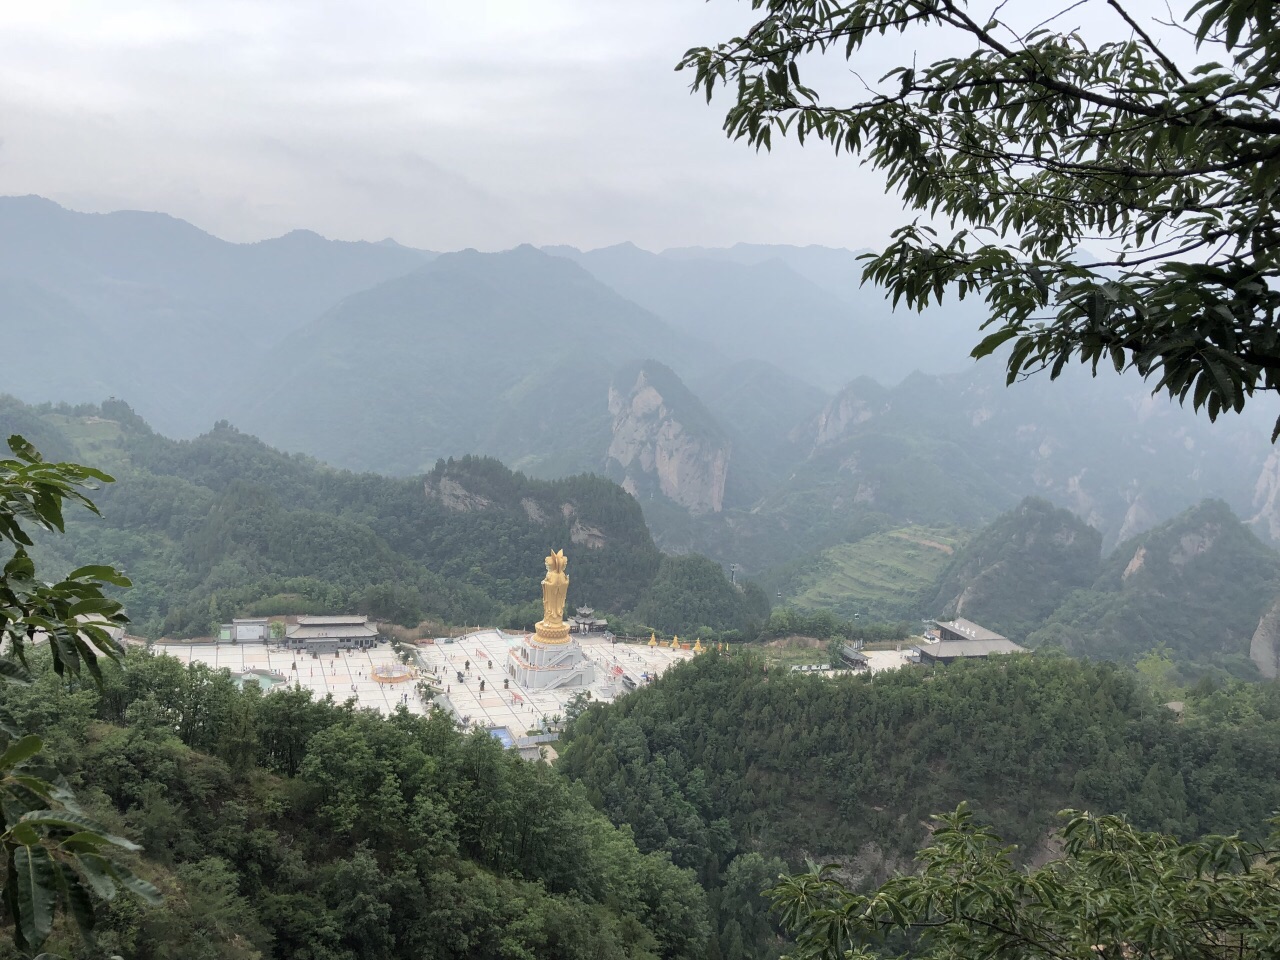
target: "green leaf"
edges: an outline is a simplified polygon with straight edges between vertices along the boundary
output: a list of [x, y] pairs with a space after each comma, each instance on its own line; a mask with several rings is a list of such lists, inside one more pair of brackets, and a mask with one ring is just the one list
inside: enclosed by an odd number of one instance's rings
[[0, 659], [0, 677], [11, 683], [29, 685], [33, 680], [32, 676], [20, 663], [7, 659]]
[[17, 823], [9, 832], [9, 837], [16, 843], [25, 846], [34, 846], [40, 843], [41, 835], [31, 824]]
[[0, 758], [0, 771], [7, 770], [19, 765], [38, 753], [43, 747], [43, 742], [41, 738], [35, 735], [27, 735], [16, 743], [10, 746]]
[[59, 886], [83, 939], [91, 946], [95, 943], [94, 930], [96, 918], [92, 900], [77, 874], [68, 864], [58, 863]]
[[77, 858], [77, 863], [96, 894], [101, 898], [108, 901], [114, 898], [117, 892], [111, 869], [112, 863], [101, 855], [82, 851]]
[[70, 605], [66, 611], [67, 618], [76, 617], [85, 617], [92, 614], [110, 615], [119, 609], [120, 605], [117, 601], [104, 597], [99, 596], [82, 599]]
[[984, 338], [971, 352], [970, 356], [975, 359], [980, 359], [991, 354], [1001, 345], [1019, 334], [1019, 329], [1011, 326], [1006, 326]]
[[163, 897], [159, 890], [152, 884], [138, 877], [125, 867], [115, 862], [110, 862], [110, 872], [121, 885], [148, 903], [158, 905], [163, 902]]
[[85, 833], [99, 837], [105, 842], [130, 850], [137, 850], [141, 849], [138, 845], [122, 837], [108, 834], [102, 826], [88, 817], [68, 811], [41, 810], [28, 812], [21, 817], [19, 822], [48, 827], [60, 827], [77, 831], [77, 836]]
[[108, 565], [88, 565], [77, 568], [67, 575], [66, 579], [71, 580], [88, 579], [100, 581], [121, 587], [130, 587], [131, 583], [128, 578], [114, 568]]
[[20, 435], [14, 434], [9, 437], [7, 442], [10, 449], [18, 458], [32, 464], [43, 462], [43, 459], [33, 445]]
[[76, 851], [85, 850], [96, 852], [104, 845], [110, 843], [107, 837], [99, 833], [91, 831], [82, 831], [64, 839], [59, 843], [62, 848]]
[[30, 847], [22, 846], [13, 853], [13, 865], [16, 877], [17, 889], [16, 903], [19, 911], [18, 921], [27, 949], [34, 951], [46, 940], [52, 928], [53, 911], [57, 896], [53, 862], [46, 850], [39, 846]]
[[51, 784], [37, 777], [22, 775], [9, 775], [9, 782], [17, 785], [25, 789], [47, 801], [51, 800], [53, 793], [53, 788]]

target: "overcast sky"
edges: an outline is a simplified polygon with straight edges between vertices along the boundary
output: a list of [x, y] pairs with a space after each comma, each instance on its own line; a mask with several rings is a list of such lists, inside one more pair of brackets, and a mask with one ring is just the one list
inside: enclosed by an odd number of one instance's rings
[[339, 239], [396, 239], [418, 247], [499, 249], [523, 242], [600, 246], [629, 239], [647, 248], [749, 241], [864, 247], [880, 243], [902, 216], [875, 176], [820, 146], [782, 146], [769, 156], [727, 140], [720, 131], [726, 96], [708, 106], [672, 68], [687, 47], [727, 39], [749, 22], [749, 4], [718, 0], [102, 0], [11, 0], [0, 7], [0, 194], [39, 193], [77, 210], [151, 209], [172, 213], [229, 240], [254, 240], [303, 227]]

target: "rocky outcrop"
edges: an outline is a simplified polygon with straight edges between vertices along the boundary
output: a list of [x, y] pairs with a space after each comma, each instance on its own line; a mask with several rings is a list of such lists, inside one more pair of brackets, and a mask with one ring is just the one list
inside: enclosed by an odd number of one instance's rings
[[1145, 546], [1140, 546], [1126, 566], [1122, 574], [1122, 580], [1127, 580], [1142, 569], [1146, 560], [1147, 552]]
[[585, 546], [589, 549], [601, 549], [606, 545], [607, 540], [604, 534], [599, 528], [585, 525], [579, 520], [575, 520], [570, 531], [570, 539], [575, 544]]
[[492, 505], [490, 500], [472, 493], [455, 480], [446, 476], [441, 478], [436, 482], [427, 481], [424, 485], [426, 497], [439, 499], [444, 506], [454, 511], [465, 512], [480, 511]]
[[1130, 503], [1118, 529], [1114, 536], [1116, 542], [1121, 543], [1146, 531], [1156, 524], [1158, 518], [1148, 506], [1144, 497], [1139, 495]]
[[796, 426], [789, 434], [790, 441], [814, 452], [842, 440], [860, 425], [866, 423], [887, 410], [884, 400], [885, 388], [867, 377], [860, 377], [852, 382], [826, 404], [819, 414]]
[[704, 424], [695, 427], [685, 422], [684, 415], [665, 393], [674, 392], [658, 381], [675, 375], [661, 367], [657, 378], [648, 363], [641, 368], [634, 379], [612, 384], [609, 393], [609, 410], [612, 417], [612, 437], [606, 456], [606, 469], [638, 500], [656, 491], [695, 514], [722, 511], [731, 454], [730, 442], [705, 428], [706, 411], [689, 411]]
[[1200, 530], [1189, 532], [1182, 535], [1169, 557], [1171, 563], [1176, 567], [1181, 568], [1193, 559], [1205, 553], [1213, 547], [1220, 532], [1219, 528], [1215, 525], [1207, 525]]
[[1264, 463], [1254, 486], [1252, 505], [1255, 513], [1248, 521], [1249, 525], [1257, 527], [1273, 542], [1280, 542], [1280, 449], [1272, 451]]
[[871, 419], [874, 414], [871, 404], [860, 396], [846, 392], [832, 400], [816, 419], [814, 438], [814, 447], [821, 447], [840, 439], [850, 427], [863, 423]]
[[1252, 637], [1250, 647], [1250, 657], [1262, 675], [1268, 679], [1275, 679], [1280, 673], [1280, 598], [1276, 599], [1261, 619]]

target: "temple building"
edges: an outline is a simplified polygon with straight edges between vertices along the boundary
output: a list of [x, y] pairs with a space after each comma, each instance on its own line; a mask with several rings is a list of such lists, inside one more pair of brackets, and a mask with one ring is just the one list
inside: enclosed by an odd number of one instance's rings
[[603, 632], [609, 624], [606, 619], [595, 617], [593, 608], [586, 606], [576, 608], [576, 614], [569, 621], [574, 632], [584, 633]]
[[913, 658], [924, 663], [949, 663], [963, 659], [984, 658], [994, 654], [1027, 653], [1026, 648], [968, 619], [958, 618], [951, 621], [940, 621], [936, 623], [939, 642], [918, 646], [914, 651]]
[[340, 650], [371, 648], [378, 642], [377, 627], [365, 616], [303, 616], [298, 618], [297, 623], [288, 627], [284, 639], [284, 647], [315, 656], [336, 654]]
[[509, 650], [507, 672], [516, 682], [530, 690], [541, 690], [590, 685], [595, 679], [595, 668], [571, 634], [571, 626], [563, 617], [569, 579], [565, 573], [567, 559], [562, 551], [555, 551], [546, 558], [546, 575], [542, 582], [544, 618], [535, 625], [535, 632]]

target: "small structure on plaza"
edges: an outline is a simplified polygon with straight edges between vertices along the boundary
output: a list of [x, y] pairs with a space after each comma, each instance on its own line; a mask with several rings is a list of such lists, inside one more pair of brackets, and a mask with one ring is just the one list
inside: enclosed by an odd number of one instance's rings
[[606, 619], [594, 617], [594, 608], [586, 606], [576, 608], [576, 615], [569, 619], [573, 630], [582, 633], [603, 632], [607, 627], [608, 623]]
[[842, 663], [853, 670], [863, 670], [869, 668], [869, 658], [862, 652], [863, 640], [843, 643], [840, 647], [839, 655]]
[[535, 632], [509, 651], [507, 669], [509, 675], [528, 690], [539, 690], [590, 685], [595, 679], [595, 669], [571, 635], [570, 624], [565, 622], [563, 615], [569, 581], [565, 571], [567, 559], [562, 551], [554, 551], [545, 559], [546, 575], [542, 581], [544, 616], [535, 626]]
[[297, 623], [288, 627], [283, 642], [286, 648], [318, 656], [336, 653], [340, 650], [371, 648], [378, 642], [377, 628], [364, 616], [304, 616], [298, 618]]
[[263, 642], [270, 636], [270, 621], [266, 618], [236, 618], [229, 624], [220, 624], [218, 638], [221, 641], [242, 642]]
[[406, 665], [395, 663], [383, 664], [374, 667], [370, 675], [375, 682], [387, 684], [396, 684], [406, 682], [413, 678], [413, 672]]
[[270, 637], [270, 622], [268, 618], [233, 618], [234, 638], [237, 642], [244, 641], [248, 642], [259, 641], [264, 641]]

